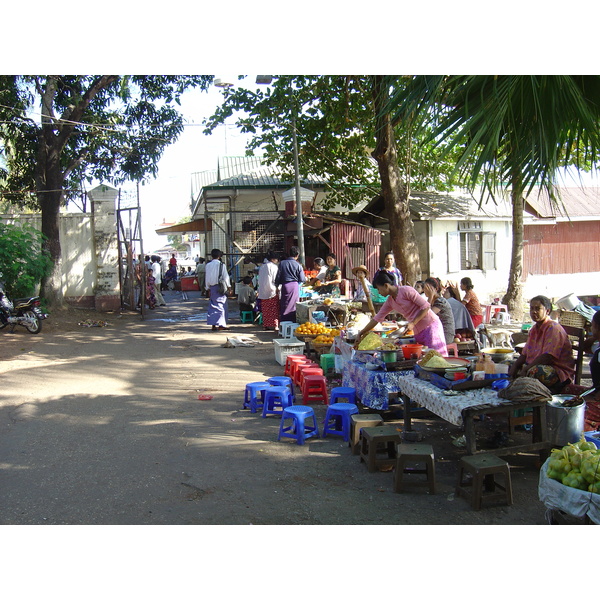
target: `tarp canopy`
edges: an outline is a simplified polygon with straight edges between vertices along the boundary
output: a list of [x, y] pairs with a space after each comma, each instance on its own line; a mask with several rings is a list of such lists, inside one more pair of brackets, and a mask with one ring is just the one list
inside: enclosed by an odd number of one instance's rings
[[212, 231], [212, 219], [207, 219], [205, 227], [205, 219], [197, 219], [192, 221], [161, 228], [155, 230], [157, 234], [189, 233], [198, 232]]

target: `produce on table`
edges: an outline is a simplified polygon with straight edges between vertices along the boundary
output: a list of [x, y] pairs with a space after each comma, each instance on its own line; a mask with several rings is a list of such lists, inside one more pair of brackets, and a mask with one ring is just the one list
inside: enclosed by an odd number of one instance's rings
[[456, 366], [445, 360], [440, 353], [435, 350], [429, 350], [422, 358], [418, 364], [421, 366], [425, 366], [429, 368], [438, 368], [442, 369], [449, 368]]
[[548, 463], [547, 472], [548, 477], [568, 486], [582, 490], [600, 494], [600, 448], [582, 438], [579, 442], [567, 445], [560, 449], [552, 449], [551, 458]]
[[317, 344], [325, 344], [329, 345], [333, 344], [334, 340], [334, 337], [329, 335], [324, 334], [320, 334], [314, 339], [314, 343]]
[[321, 323], [318, 324], [314, 323], [306, 322], [297, 327], [294, 334], [301, 335], [324, 335], [332, 337], [335, 337], [339, 335], [339, 330], [327, 328], [326, 326]]
[[373, 332], [369, 332], [361, 341], [358, 348], [360, 350], [377, 350], [381, 349], [382, 343], [382, 338], [377, 334]]
[[388, 341], [383, 344], [380, 349], [382, 351], [394, 351], [398, 350], [398, 347], [392, 342]]

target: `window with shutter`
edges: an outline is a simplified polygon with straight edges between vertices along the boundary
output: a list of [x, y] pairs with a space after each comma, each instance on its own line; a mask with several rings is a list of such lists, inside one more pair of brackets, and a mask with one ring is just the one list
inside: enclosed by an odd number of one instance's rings
[[496, 244], [495, 242], [496, 234], [494, 233], [487, 232], [482, 234], [482, 251], [483, 261], [482, 268], [484, 271], [496, 269]]
[[447, 232], [447, 246], [448, 268], [448, 272], [450, 273], [459, 271], [461, 267], [461, 258], [460, 235], [459, 231]]

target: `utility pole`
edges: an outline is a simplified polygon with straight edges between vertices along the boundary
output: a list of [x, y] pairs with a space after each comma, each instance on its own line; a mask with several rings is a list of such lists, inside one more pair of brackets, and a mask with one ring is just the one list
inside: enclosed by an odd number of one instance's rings
[[302, 204], [300, 190], [300, 186], [299, 163], [296, 131], [296, 125], [295, 114], [292, 118], [293, 142], [294, 167], [295, 173], [296, 214], [297, 220], [297, 231], [298, 245], [300, 254], [299, 257], [300, 263], [305, 269], [306, 265], [305, 260], [304, 235]]

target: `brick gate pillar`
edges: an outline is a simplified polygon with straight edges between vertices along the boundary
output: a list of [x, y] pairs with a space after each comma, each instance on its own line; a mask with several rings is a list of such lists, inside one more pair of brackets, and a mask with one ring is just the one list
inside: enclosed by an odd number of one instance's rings
[[119, 192], [110, 186], [101, 185], [87, 193], [91, 201], [92, 219], [92, 226], [96, 267], [95, 302], [95, 309], [104, 312], [113, 310], [119, 311], [121, 307], [121, 302], [118, 257], [118, 249], [117, 226], [115, 202]]

